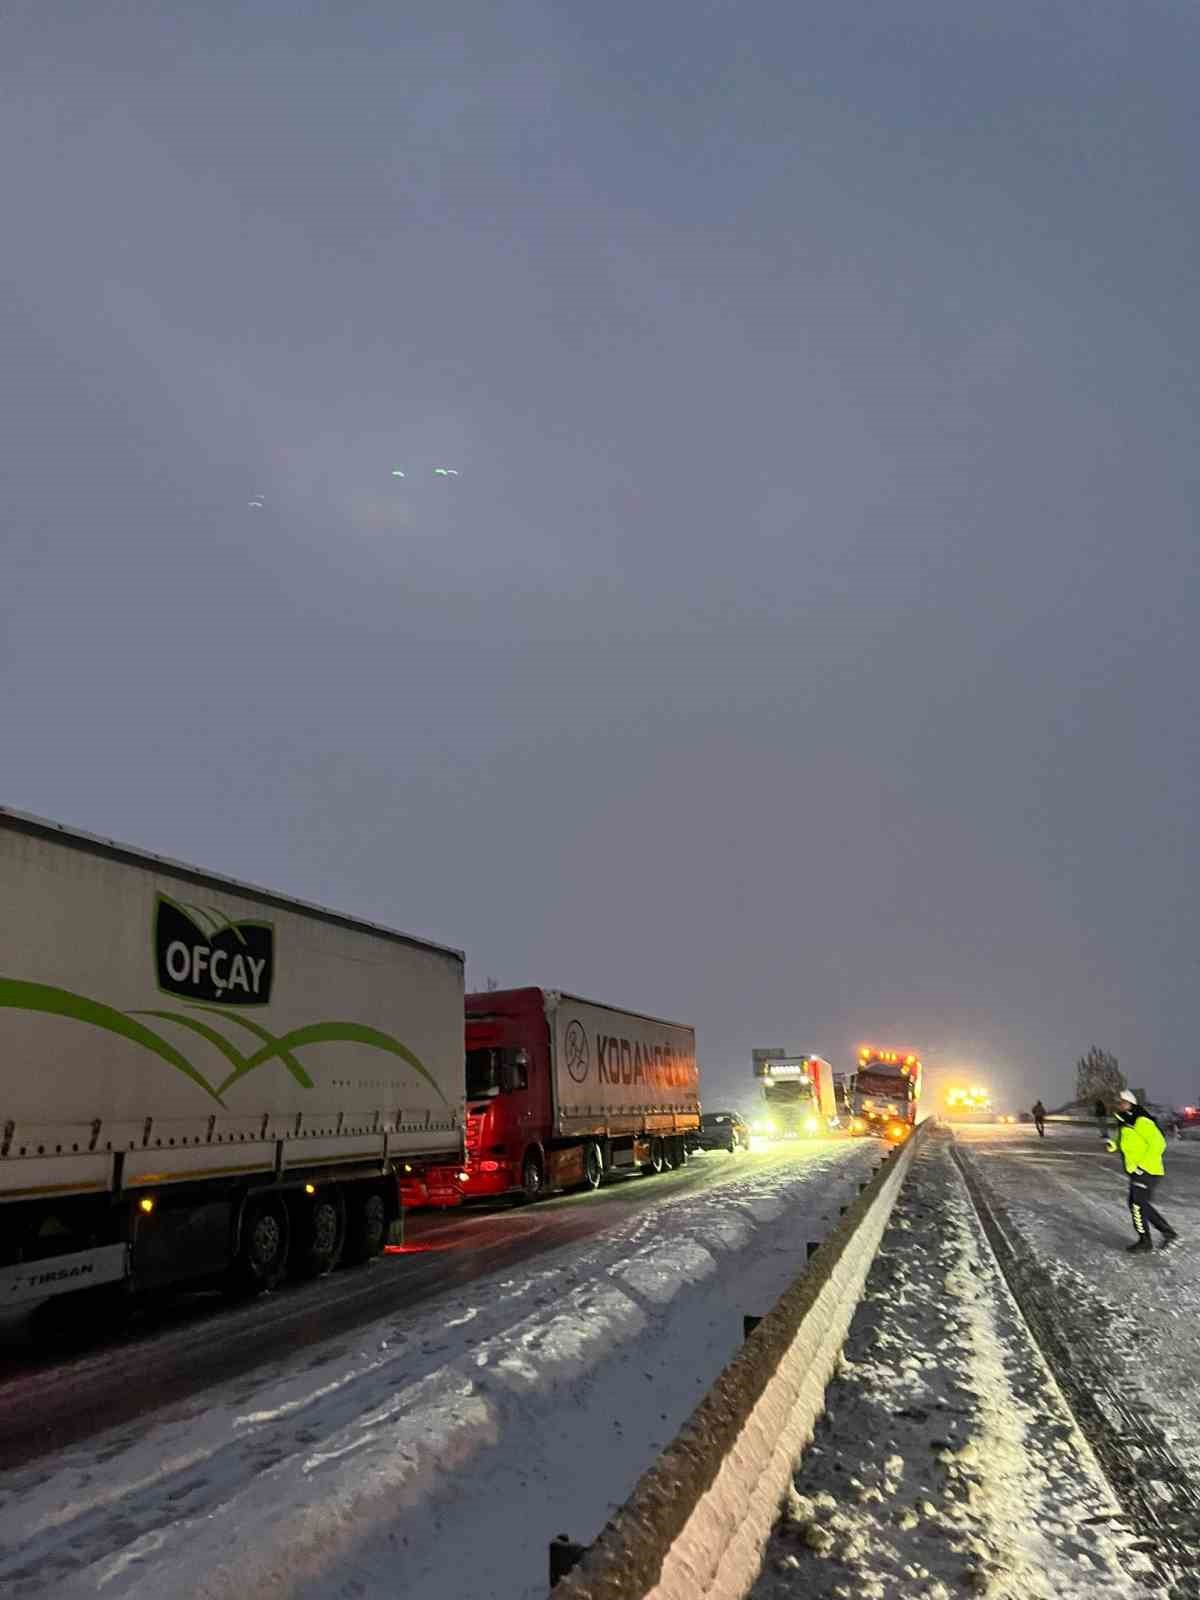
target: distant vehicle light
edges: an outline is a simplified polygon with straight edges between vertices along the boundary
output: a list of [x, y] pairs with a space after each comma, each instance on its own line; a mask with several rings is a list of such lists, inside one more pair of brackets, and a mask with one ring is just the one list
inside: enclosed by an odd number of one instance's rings
[[806, 1132], [810, 1134], [816, 1134], [819, 1130], [819, 1124], [816, 1118], [811, 1116], [805, 1119], [804, 1127]]

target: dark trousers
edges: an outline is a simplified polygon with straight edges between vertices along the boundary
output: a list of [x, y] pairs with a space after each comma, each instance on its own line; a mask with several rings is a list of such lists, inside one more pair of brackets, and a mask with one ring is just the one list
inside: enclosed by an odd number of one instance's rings
[[1034, 1117], [1035, 1124], [1039, 1137], [1044, 1137], [1044, 1119]]
[[1135, 1230], [1140, 1235], [1148, 1233], [1148, 1224], [1164, 1234], [1170, 1234], [1173, 1230], [1153, 1205], [1154, 1193], [1161, 1179], [1157, 1175], [1139, 1174], [1130, 1177], [1128, 1202]]

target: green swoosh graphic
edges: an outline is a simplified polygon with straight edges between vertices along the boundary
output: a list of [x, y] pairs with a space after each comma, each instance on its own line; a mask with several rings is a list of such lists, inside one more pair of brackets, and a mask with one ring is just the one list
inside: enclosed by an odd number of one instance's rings
[[[222, 1018], [222, 1020], [239, 1024], [261, 1041], [270, 1046], [280, 1046], [281, 1042], [259, 1023], [238, 1013], [195, 1003], [194, 1008]], [[280, 1059], [296, 1081], [304, 1088], [313, 1088], [313, 1081], [304, 1068], [285, 1046], [278, 1050]], [[235, 1067], [235, 1072], [218, 1087], [218, 1093], [223, 1094], [226, 1087], [252, 1069], [252, 1063], [242, 1056], [231, 1046], [226, 1046], [227, 1057]]]
[[[292, 1049], [298, 1049], [308, 1044], [332, 1042], [358, 1043], [382, 1050], [401, 1058], [424, 1078], [445, 1104], [449, 1104], [432, 1075], [416, 1055], [391, 1036], [365, 1025], [345, 1022], [324, 1022], [298, 1028], [275, 1040], [249, 1058], [246, 1067], [248, 1071]], [[227, 1084], [220, 1086], [223, 1093]]]
[[[57, 1015], [103, 1029], [147, 1050], [175, 1067], [224, 1108], [223, 1093], [233, 1084], [266, 1062], [279, 1059], [302, 1087], [312, 1089], [314, 1082], [292, 1052], [310, 1044], [337, 1042], [354, 1043], [381, 1050], [405, 1061], [432, 1087], [444, 1104], [449, 1104], [431, 1073], [415, 1054], [394, 1037], [366, 1025], [349, 1022], [313, 1023], [276, 1038], [259, 1024], [240, 1014], [198, 1004], [195, 1008], [239, 1025], [263, 1041], [263, 1047], [247, 1058], [217, 1030], [189, 1014], [159, 1010], [144, 1010], [128, 1014], [57, 987], [19, 980], [0, 978], [0, 1007]], [[235, 1070], [215, 1089], [175, 1046], [136, 1020], [139, 1015], [175, 1022], [210, 1042]]]
[[117, 1035], [159, 1056], [194, 1082], [219, 1104], [223, 1104], [221, 1097], [183, 1055], [166, 1040], [124, 1013], [61, 988], [19, 980], [0, 978], [0, 1006], [44, 1013], [78, 1021]]
[[[135, 1016], [148, 1016], [173, 1022], [190, 1029], [216, 1047], [235, 1069], [234, 1074], [226, 1082], [233, 1081], [245, 1067], [245, 1059], [227, 1039], [214, 1029], [187, 1014], [162, 1010], [144, 1010], [130, 1013]], [[215, 1092], [219, 1097], [224, 1091], [219, 1085]]]

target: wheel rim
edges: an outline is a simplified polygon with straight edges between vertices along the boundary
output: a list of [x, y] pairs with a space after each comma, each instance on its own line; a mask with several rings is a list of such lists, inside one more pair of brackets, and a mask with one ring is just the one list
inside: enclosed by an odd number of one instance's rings
[[523, 1175], [523, 1185], [527, 1193], [532, 1196], [540, 1192], [542, 1180], [540, 1165], [535, 1157], [531, 1157], [526, 1159]]
[[261, 1212], [255, 1219], [251, 1233], [250, 1250], [251, 1259], [259, 1269], [268, 1269], [273, 1266], [280, 1254], [282, 1242], [282, 1231], [278, 1220], [271, 1212]]

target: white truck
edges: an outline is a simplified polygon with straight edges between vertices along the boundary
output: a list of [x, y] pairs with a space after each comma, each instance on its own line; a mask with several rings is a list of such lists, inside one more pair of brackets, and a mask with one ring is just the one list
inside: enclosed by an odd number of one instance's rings
[[798, 1047], [761, 1047], [751, 1051], [754, 1077], [761, 1082], [763, 1111], [752, 1125], [752, 1132], [760, 1138], [773, 1139], [823, 1136], [838, 1126], [839, 1120], [833, 1068], [826, 1059]]
[[245, 1293], [276, 1285], [285, 1273], [315, 1275], [380, 1252], [399, 1213], [399, 1183], [416, 1166], [462, 1161], [464, 963], [462, 953], [0, 808], [0, 1307], [74, 1313], [139, 1291], [219, 1277]]

